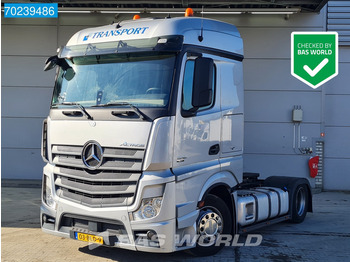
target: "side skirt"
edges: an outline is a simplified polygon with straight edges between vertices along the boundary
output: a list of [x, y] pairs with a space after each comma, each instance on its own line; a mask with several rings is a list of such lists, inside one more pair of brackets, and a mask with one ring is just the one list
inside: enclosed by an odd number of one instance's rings
[[256, 224], [251, 225], [244, 227], [242, 227], [238, 226], [238, 232], [239, 234], [243, 234], [254, 230], [259, 229], [263, 227], [279, 223], [283, 221], [287, 221], [291, 219], [291, 215], [287, 214], [270, 220], [263, 221]]

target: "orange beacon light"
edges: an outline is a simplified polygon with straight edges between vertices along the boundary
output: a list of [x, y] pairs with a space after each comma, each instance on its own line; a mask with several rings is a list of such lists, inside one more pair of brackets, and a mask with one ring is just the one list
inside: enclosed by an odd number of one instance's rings
[[185, 17], [189, 17], [193, 16], [194, 13], [192, 8], [187, 8], [185, 12]]

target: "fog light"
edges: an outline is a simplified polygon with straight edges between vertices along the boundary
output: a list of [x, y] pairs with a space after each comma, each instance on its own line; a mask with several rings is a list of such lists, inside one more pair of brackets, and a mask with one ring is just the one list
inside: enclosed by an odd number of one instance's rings
[[42, 217], [42, 221], [45, 223], [50, 223], [55, 224], [55, 218], [48, 216], [44, 214]]
[[152, 239], [155, 235], [156, 237], [156, 232], [154, 230], [150, 230], [145, 234], [147, 234], [147, 238], [150, 240], [154, 240]]
[[133, 216], [134, 220], [150, 219], [158, 215], [160, 211], [162, 203], [162, 197], [156, 197], [158, 198], [153, 198], [143, 199], [140, 207], [137, 211], [133, 213]]

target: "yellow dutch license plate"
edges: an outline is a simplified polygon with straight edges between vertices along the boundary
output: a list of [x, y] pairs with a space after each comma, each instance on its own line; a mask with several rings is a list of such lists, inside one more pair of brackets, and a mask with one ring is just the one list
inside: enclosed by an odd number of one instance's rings
[[99, 236], [97, 236], [89, 234], [75, 232], [74, 234], [75, 238], [76, 239], [81, 241], [93, 243], [100, 244], [102, 245], [104, 243], [103, 241], [103, 237]]

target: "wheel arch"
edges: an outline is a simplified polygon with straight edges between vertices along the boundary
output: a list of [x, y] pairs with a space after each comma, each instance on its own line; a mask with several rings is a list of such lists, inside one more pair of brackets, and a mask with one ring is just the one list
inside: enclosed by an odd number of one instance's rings
[[[234, 196], [231, 193], [231, 188], [238, 184], [236, 177], [232, 173], [226, 172], [222, 172], [224, 173], [219, 173], [212, 176], [207, 181], [204, 185], [199, 197], [198, 202], [199, 206], [204, 199], [205, 201], [206, 196], [210, 194], [218, 197], [224, 201], [230, 211], [232, 221], [235, 221], [236, 210], [236, 205]], [[232, 229], [234, 230], [233, 233], [236, 232], [236, 227], [234, 222]]]

